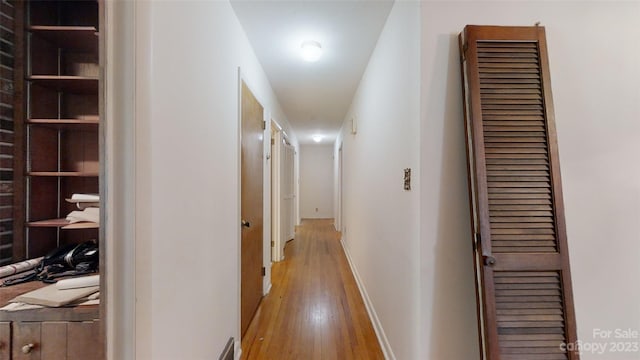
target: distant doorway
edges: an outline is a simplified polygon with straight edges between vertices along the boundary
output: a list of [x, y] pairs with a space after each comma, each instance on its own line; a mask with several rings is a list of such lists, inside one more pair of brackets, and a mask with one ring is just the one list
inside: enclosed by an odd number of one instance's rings
[[337, 231], [342, 235], [343, 229], [343, 155], [342, 144], [340, 144], [338, 155], [338, 173], [337, 206], [336, 222], [335, 226]]
[[290, 145], [284, 131], [272, 121], [272, 145], [271, 149], [272, 157], [272, 245], [272, 261], [276, 262], [284, 260], [285, 253], [284, 248], [287, 241], [293, 239], [294, 235], [295, 221], [294, 217], [295, 189], [294, 161], [295, 151], [294, 147]]
[[271, 246], [271, 261], [276, 262], [280, 261], [282, 257], [279, 250], [280, 236], [280, 220], [281, 216], [280, 211], [280, 186], [281, 178], [280, 170], [281, 164], [280, 143], [282, 135], [282, 129], [271, 119], [271, 142], [270, 146], [271, 166]]
[[284, 247], [287, 241], [292, 240], [295, 235], [295, 202], [296, 198], [295, 189], [295, 148], [284, 138], [282, 144], [283, 148], [282, 153], [282, 191], [282, 220], [281, 218], [282, 236], [281, 250], [284, 255]]

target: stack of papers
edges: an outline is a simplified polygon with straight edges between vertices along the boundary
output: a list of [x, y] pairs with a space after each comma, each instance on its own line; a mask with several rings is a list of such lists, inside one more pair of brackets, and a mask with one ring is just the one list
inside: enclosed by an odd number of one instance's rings
[[67, 215], [66, 220], [73, 224], [80, 222], [86, 222], [99, 223], [99, 204], [100, 200], [99, 195], [92, 194], [75, 193], [77, 194], [72, 194], [71, 198], [64, 199], [70, 203], [75, 203], [78, 210], [73, 211]]
[[95, 207], [88, 207], [83, 210], [79, 210], [73, 211], [67, 215], [66, 220], [71, 223], [84, 222], [90, 222], [99, 223], [100, 219], [99, 212], [99, 208]]
[[0, 310], [13, 311], [39, 308], [44, 306], [49, 307], [59, 307], [69, 305], [82, 305], [95, 304], [99, 303], [99, 275], [93, 275], [62, 280], [54, 284], [37, 289], [18, 296], [11, 300], [9, 304]]
[[72, 194], [71, 198], [64, 199], [70, 203], [75, 203], [79, 210], [83, 210], [89, 207], [99, 207], [100, 200], [99, 195], [94, 194], [90, 194], [76, 193], [77, 194]]
[[57, 288], [55, 284], [53, 284], [16, 297], [10, 301], [13, 302], [20, 302], [35, 305], [40, 305], [52, 307], [58, 307], [66, 305], [95, 293], [99, 291], [99, 286], [80, 288], [61, 290]]

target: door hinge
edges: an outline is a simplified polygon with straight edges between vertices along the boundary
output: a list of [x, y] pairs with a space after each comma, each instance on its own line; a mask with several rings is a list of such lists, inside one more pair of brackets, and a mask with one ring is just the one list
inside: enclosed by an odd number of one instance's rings
[[271, 138], [271, 145], [275, 145], [275, 139], [273, 138]]
[[466, 61], [466, 53], [468, 49], [468, 43], [464, 43], [462, 49], [462, 60], [465, 61]]
[[474, 246], [474, 251], [477, 251], [481, 246], [480, 241], [481, 243], [481, 234], [477, 232], [475, 233], [474, 234], [474, 241], [473, 248]]
[[265, 130], [266, 130], [266, 121], [263, 121], [262, 124], [262, 129]]
[[275, 242], [273, 241], [271, 241], [271, 247], [275, 247]]
[[261, 269], [261, 274], [262, 276], [266, 276], [266, 269], [267, 268], [263, 267]]

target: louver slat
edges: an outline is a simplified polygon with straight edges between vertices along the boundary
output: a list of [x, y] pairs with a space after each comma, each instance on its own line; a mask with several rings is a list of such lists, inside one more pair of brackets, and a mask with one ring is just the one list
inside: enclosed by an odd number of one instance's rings
[[473, 231], [476, 238], [474, 262], [476, 266], [479, 321], [483, 360], [578, 360], [579, 354], [567, 351], [560, 345], [576, 341], [576, 334], [557, 152], [544, 29], [540, 27], [493, 27], [467, 26], [461, 36], [462, 68], [464, 83], [469, 179]]

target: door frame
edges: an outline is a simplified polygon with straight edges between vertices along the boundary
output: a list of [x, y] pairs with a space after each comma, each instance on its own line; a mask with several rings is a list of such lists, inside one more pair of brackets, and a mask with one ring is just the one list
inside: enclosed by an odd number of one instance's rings
[[341, 142], [338, 148], [337, 181], [337, 209], [335, 219], [335, 223], [336, 231], [340, 232], [342, 238], [343, 226], [343, 172], [344, 168], [343, 163], [343, 143]]
[[[286, 243], [294, 237], [295, 219], [295, 159], [294, 160], [295, 147], [289, 143], [288, 136], [281, 126], [275, 120], [271, 119], [271, 138], [274, 142], [271, 146], [271, 162], [270, 166], [271, 176], [271, 194], [270, 198], [271, 204], [271, 227], [270, 258], [272, 262], [278, 262], [284, 260], [284, 248]], [[285, 214], [285, 203], [283, 199], [285, 195], [282, 189], [288, 174], [283, 173], [287, 168], [290, 164], [291, 176], [292, 197], [289, 212]], [[291, 163], [287, 165], [286, 151], [286, 147], [291, 147], [292, 151]], [[283, 226], [283, 221], [286, 217], [290, 217], [286, 223], [289, 227]]]
[[283, 260], [283, 255], [281, 249], [282, 228], [281, 227], [282, 212], [281, 199], [281, 184], [282, 180], [281, 171], [282, 162], [281, 143], [283, 139], [283, 134], [282, 127], [275, 121], [271, 118], [271, 162], [270, 166], [271, 172], [271, 238], [270, 246], [271, 262], [277, 262]]

